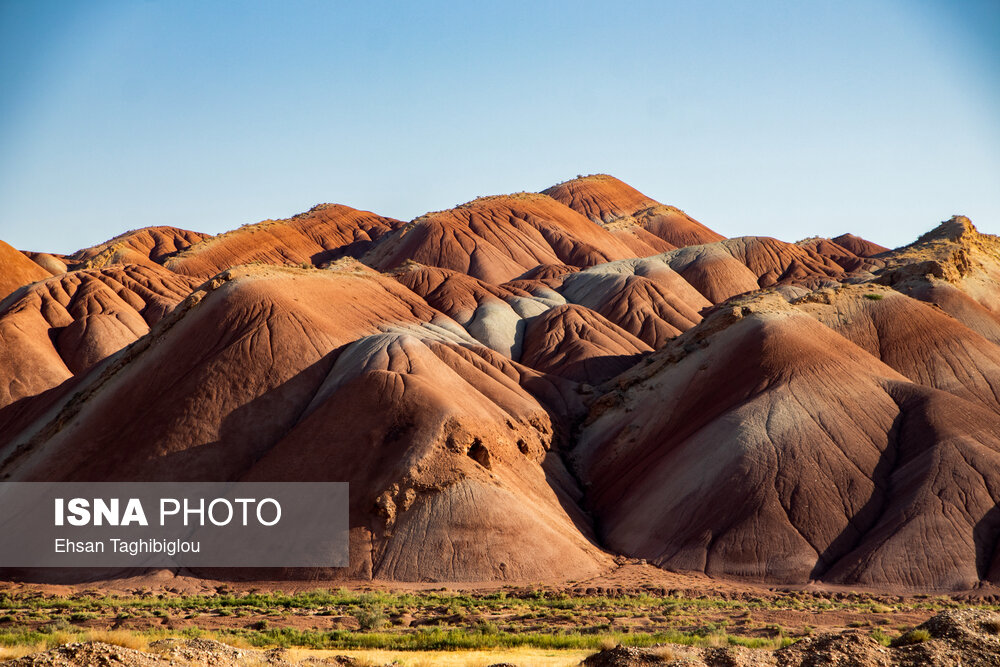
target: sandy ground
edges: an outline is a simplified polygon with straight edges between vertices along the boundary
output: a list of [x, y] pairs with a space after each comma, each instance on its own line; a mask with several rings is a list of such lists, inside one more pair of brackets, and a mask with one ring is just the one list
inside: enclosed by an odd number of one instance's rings
[[290, 659], [302, 661], [310, 657], [327, 658], [337, 655], [344, 655], [375, 664], [390, 664], [397, 663], [404, 667], [485, 667], [500, 663], [509, 663], [524, 667], [566, 667], [579, 665], [582, 660], [596, 651], [590, 650], [559, 650], [524, 648], [487, 651], [418, 651], [350, 650], [324, 651], [314, 650], [291, 650], [287, 652]]

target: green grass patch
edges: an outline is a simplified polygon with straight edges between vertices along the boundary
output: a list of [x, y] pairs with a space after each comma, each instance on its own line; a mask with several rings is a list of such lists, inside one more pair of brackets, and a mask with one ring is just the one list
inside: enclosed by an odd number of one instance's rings
[[[742, 637], [720, 633], [705, 634], [676, 632], [642, 633], [611, 632], [598, 634], [586, 634], [573, 631], [558, 633], [490, 631], [434, 628], [405, 633], [303, 630], [287, 628], [239, 629], [212, 631], [190, 628], [180, 632], [160, 630], [133, 631], [135, 635], [151, 640], [172, 636], [215, 639], [224, 643], [245, 643], [258, 648], [365, 649], [415, 651], [511, 649], [515, 648], [599, 650], [610, 643], [638, 647], [645, 647], [667, 643], [696, 646], [712, 646], [729, 645], [753, 648], [775, 649], [792, 643], [788, 638], [775, 639]], [[21, 627], [0, 631], [0, 646], [43, 646], [50, 648], [69, 642], [89, 640], [89, 633], [83, 630], [57, 631], [33, 630]]]
[[664, 643], [698, 646], [735, 645], [757, 648], [777, 648], [792, 642], [779, 639], [741, 637], [722, 633], [707, 634], [675, 632], [639, 633], [614, 632], [597, 634], [588, 634], [575, 631], [557, 633], [489, 631], [434, 628], [405, 633], [389, 632], [322, 631], [276, 628], [258, 632], [243, 630], [229, 630], [220, 634], [237, 636], [256, 647], [300, 647], [316, 649], [372, 649], [409, 651], [432, 650], [470, 650], [509, 649], [523, 647], [543, 649], [599, 649], [611, 642], [637, 647], [647, 647]]

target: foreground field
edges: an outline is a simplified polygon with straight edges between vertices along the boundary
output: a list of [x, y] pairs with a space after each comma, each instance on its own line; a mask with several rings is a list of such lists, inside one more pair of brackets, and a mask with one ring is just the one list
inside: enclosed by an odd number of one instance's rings
[[[847, 592], [765, 591], [691, 595], [678, 591], [583, 595], [564, 591], [516, 588], [488, 591], [377, 591], [319, 590], [290, 593], [230, 591], [221, 586], [215, 593], [190, 595], [148, 590], [111, 594], [90, 589], [59, 595], [36, 590], [0, 592], [0, 643], [8, 658], [72, 642], [97, 641], [139, 649], [167, 637], [212, 639], [238, 647], [301, 649], [347, 652], [366, 651], [395, 652], [462, 651], [472, 665], [481, 658], [495, 662], [496, 652], [533, 650], [531, 664], [576, 664], [584, 654], [618, 644], [641, 647], [665, 644], [696, 646], [735, 646], [774, 649], [815, 634], [855, 629], [885, 645], [942, 610], [974, 607], [995, 612], [994, 602], [967, 602], [944, 596], [903, 597]], [[404, 655], [386, 654], [372, 662], [413, 662]], [[466, 652], [489, 651], [487, 657]], [[427, 652], [414, 659], [427, 659]]]
[[809, 667], [824, 664], [863, 667], [916, 667], [926, 665], [965, 665], [969, 667], [1000, 667], [1000, 613], [978, 609], [949, 610], [941, 612], [906, 633], [888, 642], [860, 629], [819, 634], [794, 641], [777, 650], [731, 645], [682, 645], [662, 643], [646, 648], [616, 644], [595, 652], [582, 650], [529, 648], [478, 650], [430, 650], [422, 651], [289, 649], [276, 647], [267, 649], [243, 647], [206, 638], [164, 637], [150, 641], [152, 634], [118, 630], [78, 632], [76, 638], [87, 640], [62, 643], [47, 649], [43, 646], [16, 645], [3, 650], [10, 667], [74, 667], [78, 665], [102, 665], [106, 667], [236, 667], [246, 665], [277, 667], [336, 665], [342, 667], [380, 667], [438, 665], [485, 667], [579, 665], [583, 667], [643, 667], [654, 665], [669, 667]]

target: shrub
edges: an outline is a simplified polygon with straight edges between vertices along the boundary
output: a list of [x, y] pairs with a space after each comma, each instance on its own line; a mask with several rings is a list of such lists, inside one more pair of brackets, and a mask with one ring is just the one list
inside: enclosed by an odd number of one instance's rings
[[365, 605], [356, 612], [352, 614], [359, 624], [361, 630], [366, 631], [380, 629], [386, 625], [386, 618], [384, 612], [381, 608], [374, 605]]
[[499, 630], [496, 624], [492, 622], [486, 621], [482, 621], [477, 624], [475, 628], [476, 632], [486, 635], [493, 635], [498, 634]]
[[884, 295], [876, 293], [868, 293], [863, 296], [867, 299], [873, 301], [882, 300], [884, 297]]
[[785, 629], [779, 624], [770, 624], [763, 627], [764, 631], [768, 633], [773, 637], [781, 637], [785, 636]]
[[892, 642], [892, 646], [905, 646], [924, 642], [931, 639], [930, 633], [925, 629], [914, 629], [904, 634], [897, 638]]
[[69, 623], [64, 619], [58, 619], [58, 620], [48, 623], [38, 628], [38, 631], [44, 634], [52, 634], [69, 630], [71, 627]]
[[69, 617], [69, 621], [72, 623], [77, 623], [91, 619], [96, 618], [98, 614], [86, 612], [73, 612]]
[[879, 628], [875, 628], [871, 633], [871, 637], [876, 641], [886, 646], [890, 645], [890, 636], [883, 631]]

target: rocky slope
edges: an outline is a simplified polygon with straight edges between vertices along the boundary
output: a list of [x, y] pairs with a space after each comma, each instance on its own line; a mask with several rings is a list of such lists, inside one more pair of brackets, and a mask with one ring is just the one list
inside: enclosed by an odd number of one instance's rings
[[895, 252], [850, 235], [789, 243], [766, 237], [723, 238], [674, 208], [660, 204], [612, 177], [591, 175], [536, 193], [487, 197], [406, 223], [337, 205], [322, 205], [293, 218], [250, 225], [217, 237], [171, 228], [142, 229], [64, 258], [7, 251], [4, 277], [12, 293], [0, 305], [0, 478], [7, 480], [327, 480], [351, 482], [352, 566], [321, 577], [409, 581], [562, 581], [605, 571], [617, 556], [641, 558], [665, 568], [758, 582], [959, 590], [1000, 582], [1000, 242], [958, 216]]
[[973, 610], [943, 612], [895, 641], [889, 646], [884, 646], [867, 634], [854, 630], [805, 638], [775, 652], [734, 647], [714, 648], [694, 648], [679, 646], [663, 646], [650, 649], [629, 648], [621, 646], [606, 650], [589, 657], [581, 663], [585, 667], [631, 667], [661, 665], [701, 667], [808, 667], [820, 665], [850, 665], [856, 667], [916, 667], [924, 665], [962, 665], [968, 667], [992, 667], [1000, 664], [1000, 617], [993, 613]]

